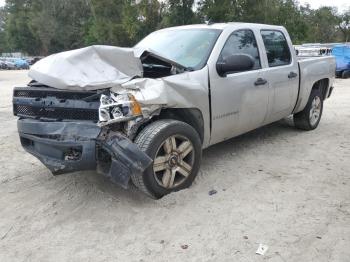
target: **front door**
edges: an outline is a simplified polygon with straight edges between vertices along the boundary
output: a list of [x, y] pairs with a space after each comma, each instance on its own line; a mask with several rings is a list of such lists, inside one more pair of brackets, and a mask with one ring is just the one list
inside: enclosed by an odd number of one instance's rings
[[268, 84], [264, 77], [261, 64], [259, 51], [253, 30], [246, 29], [234, 31], [228, 38], [219, 56], [218, 61], [222, 60], [231, 55], [236, 55], [243, 54], [251, 56], [255, 62], [253, 69], [248, 71], [230, 72], [224, 76], [220, 76], [215, 69], [210, 69], [211, 102], [212, 108], [212, 135], [211, 144], [216, 143], [251, 130], [260, 126], [264, 121], [267, 113], [268, 103]]

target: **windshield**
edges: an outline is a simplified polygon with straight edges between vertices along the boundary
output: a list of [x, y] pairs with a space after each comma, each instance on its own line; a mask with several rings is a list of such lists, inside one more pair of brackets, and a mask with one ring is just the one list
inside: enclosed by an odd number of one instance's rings
[[214, 29], [177, 29], [171, 30], [157, 31], [149, 35], [136, 45], [136, 48], [143, 48], [156, 52], [161, 55], [188, 68], [197, 69], [204, 67], [216, 41], [222, 30]]

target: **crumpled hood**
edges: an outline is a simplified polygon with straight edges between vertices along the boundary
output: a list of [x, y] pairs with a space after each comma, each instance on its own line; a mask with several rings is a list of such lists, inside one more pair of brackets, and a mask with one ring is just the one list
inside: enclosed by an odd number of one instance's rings
[[127, 82], [136, 77], [142, 77], [143, 67], [139, 56], [135, 50], [131, 48], [124, 48], [109, 46], [92, 46], [75, 50], [60, 53], [49, 56], [39, 61], [32, 66], [29, 72], [29, 77], [42, 84], [60, 89], [83, 90], [92, 90], [110, 88]]

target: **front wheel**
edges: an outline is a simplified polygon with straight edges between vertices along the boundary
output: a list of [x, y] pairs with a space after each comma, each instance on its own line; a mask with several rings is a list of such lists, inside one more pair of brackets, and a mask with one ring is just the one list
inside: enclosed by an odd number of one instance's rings
[[313, 89], [310, 95], [309, 100], [304, 110], [298, 113], [294, 114], [294, 123], [297, 128], [305, 130], [312, 130], [316, 129], [321, 119], [322, 114], [323, 110], [323, 101], [321, 93], [322, 92], [318, 89]]
[[134, 142], [138, 145], [140, 149], [153, 159], [153, 164], [144, 171], [143, 175], [135, 174], [130, 177], [137, 188], [153, 198], [159, 198], [172, 192], [181, 190], [190, 186], [198, 173], [200, 165], [202, 152], [200, 139], [198, 134], [194, 128], [184, 122], [173, 120], [160, 120], [150, 124], [143, 129], [136, 138]]

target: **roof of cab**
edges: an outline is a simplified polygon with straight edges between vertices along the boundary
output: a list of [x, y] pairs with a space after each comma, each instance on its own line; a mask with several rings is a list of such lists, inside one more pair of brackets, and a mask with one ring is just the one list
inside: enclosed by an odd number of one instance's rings
[[218, 29], [223, 30], [229, 28], [235, 28], [240, 27], [263, 29], [261, 28], [268, 29], [281, 29], [284, 27], [280, 26], [263, 24], [251, 23], [233, 22], [230, 22], [226, 23], [221, 23], [203, 24], [199, 24], [187, 25], [172, 27], [161, 29], [160, 31], [164, 30], [185, 29]]

